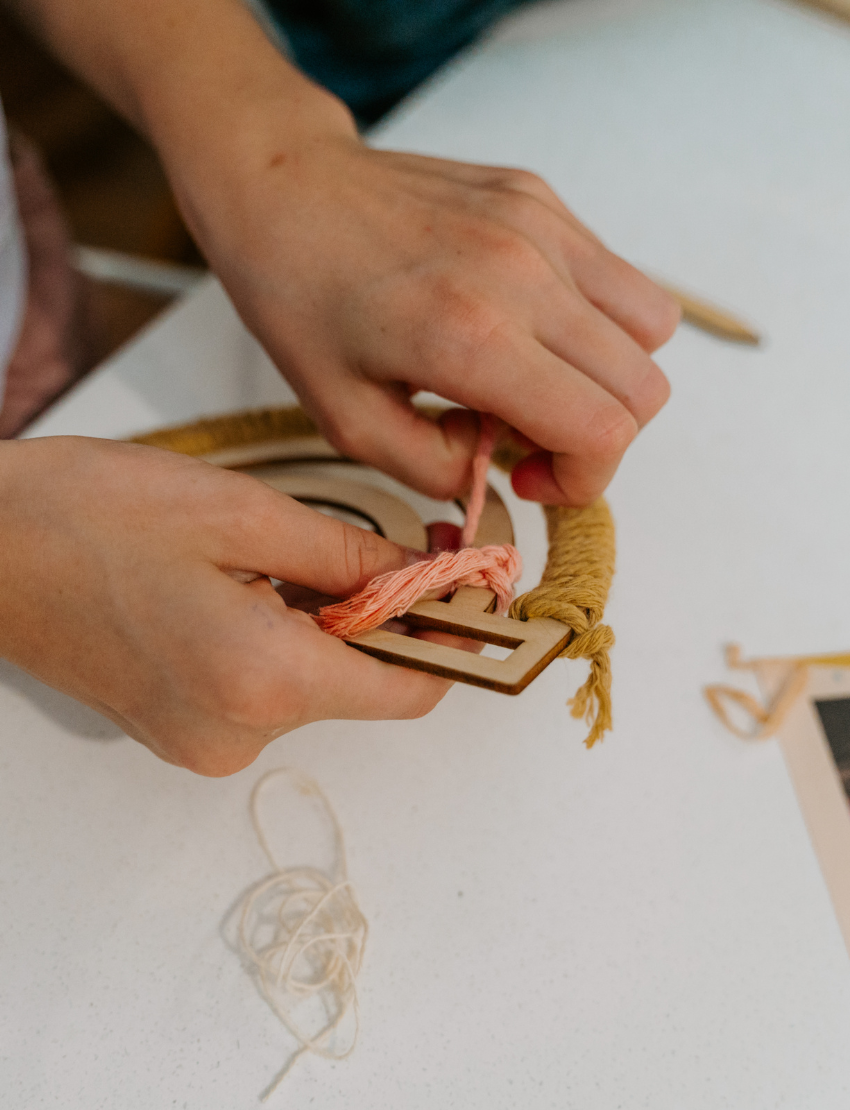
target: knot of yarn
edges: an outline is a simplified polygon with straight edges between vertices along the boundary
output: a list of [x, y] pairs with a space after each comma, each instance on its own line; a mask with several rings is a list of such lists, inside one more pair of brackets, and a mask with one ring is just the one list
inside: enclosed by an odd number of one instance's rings
[[359, 593], [339, 603], [322, 608], [315, 618], [322, 630], [340, 638], [349, 639], [378, 627], [390, 619], [402, 616], [416, 601], [426, 597], [440, 597], [461, 586], [471, 586], [491, 589], [496, 595], [497, 612], [504, 613], [510, 604], [513, 594], [513, 583], [520, 577], [522, 564], [519, 554], [511, 544], [442, 552], [432, 559], [418, 562], [408, 567], [376, 577]]
[[525, 620], [540, 617], [552, 617], [572, 629], [573, 635], [561, 655], [571, 659], [587, 658], [590, 664], [589, 678], [569, 703], [573, 717], [587, 720], [591, 728], [584, 744], [590, 748], [612, 726], [610, 649], [615, 641], [611, 627], [600, 624], [614, 572], [615, 548], [613, 520], [606, 502], [601, 499], [585, 509], [570, 509], [547, 505], [546, 513], [550, 547], [546, 570], [539, 586], [516, 599], [510, 608], [510, 616]]
[[586, 606], [586, 590], [582, 583], [567, 582], [563, 585], [554, 585], [540, 586], [522, 595], [513, 602], [509, 614], [516, 619], [527, 620], [544, 617], [552, 617], [558, 612], [557, 619], [567, 624], [576, 632], [583, 632], [591, 628], [595, 617]]
[[562, 653], [562, 657], [571, 659], [594, 658], [608, 652], [614, 646], [615, 640], [613, 630], [607, 625], [597, 624], [583, 632], [573, 636], [567, 646]]
[[[347, 873], [342, 833], [333, 810], [315, 782], [283, 767], [263, 775], [252, 792], [251, 815], [258, 840], [276, 871], [249, 891], [243, 903], [239, 927], [240, 949], [271, 1009], [300, 1045], [263, 1095], [263, 1102], [272, 1095], [298, 1058], [308, 1052], [332, 1059], [345, 1059], [354, 1050], [360, 1021], [355, 979], [361, 967], [368, 929]], [[318, 797], [336, 834], [337, 874], [333, 878], [313, 867], [280, 868], [270, 848], [258, 815], [258, 798], [266, 783], [279, 776], [289, 777], [300, 791]], [[346, 1047], [337, 1047], [333, 1036], [352, 1007], [355, 1027]], [[294, 1015], [301, 1007], [317, 1028], [311, 1033]]]

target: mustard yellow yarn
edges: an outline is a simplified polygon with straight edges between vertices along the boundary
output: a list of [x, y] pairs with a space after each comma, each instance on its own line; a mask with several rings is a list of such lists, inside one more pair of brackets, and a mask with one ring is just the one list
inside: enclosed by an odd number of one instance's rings
[[561, 656], [571, 659], [589, 659], [590, 673], [586, 682], [569, 703], [574, 717], [585, 719], [591, 727], [585, 742], [588, 749], [612, 727], [610, 649], [614, 643], [614, 635], [610, 627], [601, 623], [615, 567], [615, 530], [610, 510], [603, 498], [581, 510], [546, 505], [549, 546], [547, 564], [539, 586], [518, 597], [512, 604], [509, 616], [524, 620], [540, 617], [554, 618], [573, 630], [573, 635]]
[[228, 448], [283, 439], [320, 434], [314, 422], [301, 408], [293, 407], [253, 410], [216, 417], [204, 418], [190, 424], [166, 428], [135, 437], [130, 441], [192, 456], [200, 456]]
[[[611, 628], [601, 623], [615, 567], [615, 527], [607, 502], [601, 499], [583, 510], [545, 505], [549, 542], [547, 565], [539, 586], [514, 600], [509, 614], [522, 621], [537, 617], [555, 618], [574, 632], [561, 657], [590, 660], [589, 678], [569, 703], [573, 717], [586, 719], [591, 728], [585, 742], [589, 749], [612, 727], [610, 649], [615, 642]], [[191, 455], [201, 455], [239, 445], [318, 434], [315, 424], [300, 408], [290, 407], [243, 412], [209, 419], [136, 437], [137, 442]], [[507, 472], [527, 453], [510, 441], [502, 441], [494, 451], [493, 462]], [[440, 410], [422, 406], [423, 412], [435, 419]]]

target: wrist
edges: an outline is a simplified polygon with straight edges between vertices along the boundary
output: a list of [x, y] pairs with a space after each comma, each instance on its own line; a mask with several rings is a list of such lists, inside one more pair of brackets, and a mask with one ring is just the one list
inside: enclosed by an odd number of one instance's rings
[[272, 175], [280, 189], [304, 183], [311, 173], [306, 171], [332, 146], [360, 146], [360, 140], [352, 116], [343, 103], [297, 74], [307, 89], [263, 90], [256, 95], [247, 95], [237, 105], [232, 102], [213, 119], [207, 121], [193, 143], [159, 143], [159, 149], [181, 212], [196, 241], [209, 257], [215, 243], [244, 215], [243, 208], [250, 207], [255, 190]]
[[144, 129], [156, 146], [168, 170], [180, 178], [232, 176], [245, 171], [260, 172], [273, 160], [318, 138], [335, 136], [356, 139], [357, 132], [353, 117], [344, 103], [301, 73], [263, 39], [261, 51], [223, 59], [220, 68], [209, 61], [189, 65], [182, 80], [148, 85], [139, 100]]
[[207, 207], [226, 218], [220, 207], [273, 166], [286, 169], [326, 140], [358, 141], [356, 125], [346, 104], [310, 80], [288, 61], [270, 41], [240, 0], [235, 5], [221, 0], [218, 23], [208, 10], [210, 0], [187, 0], [182, 7], [182, 25], [156, 44], [143, 67], [132, 75], [134, 115], [159, 152], [189, 226], [202, 242]]

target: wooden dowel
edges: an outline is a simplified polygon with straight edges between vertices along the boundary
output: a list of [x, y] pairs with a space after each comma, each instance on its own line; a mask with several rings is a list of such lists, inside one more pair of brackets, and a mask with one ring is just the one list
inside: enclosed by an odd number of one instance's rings
[[682, 309], [683, 321], [695, 327], [729, 341], [753, 345], [758, 345], [761, 341], [761, 335], [743, 321], [730, 313], [693, 296], [665, 281], [653, 279], [673, 296]]
[[845, 21], [850, 22], [850, 0], [796, 0], [796, 2], [808, 7], [813, 7], [819, 9], [835, 16]]

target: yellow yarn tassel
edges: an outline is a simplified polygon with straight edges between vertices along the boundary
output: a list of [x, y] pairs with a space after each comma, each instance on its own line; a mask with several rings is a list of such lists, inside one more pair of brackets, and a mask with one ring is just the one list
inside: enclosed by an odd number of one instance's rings
[[614, 643], [614, 635], [609, 626], [601, 623], [615, 567], [615, 534], [612, 516], [604, 498], [584, 509], [570, 509], [552, 506], [545, 506], [549, 539], [548, 561], [540, 585], [517, 598], [511, 607], [510, 616], [524, 620], [536, 617], [554, 618], [571, 628], [574, 633], [561, 656], [572, 659], [587, 658], [590, 662], [590, 673], [586, 682], [569, 703], [573, 717], [583, 718], [592, 726], [584, 744], [590, 749], [612, 726], [610, 649]]

